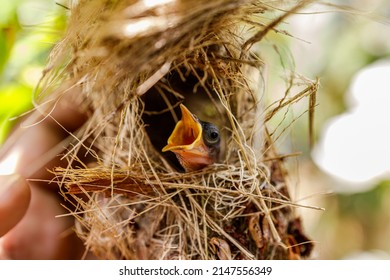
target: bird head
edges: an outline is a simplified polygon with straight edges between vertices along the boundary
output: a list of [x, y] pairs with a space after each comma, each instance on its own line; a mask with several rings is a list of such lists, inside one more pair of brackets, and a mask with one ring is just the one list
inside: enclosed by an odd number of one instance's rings
[[180, 106], [182, 117], [180, 121], [176, 125], [172, 133], [168, 139], [167, 144], [162, 150], [162, 152], [170, 151], [174, 153], [185, 171], [193, 171], [201, 169], [217, 161], [220, 149], [220, 133], [217, 127], [212, 123], [201, 121], [182, 104]]

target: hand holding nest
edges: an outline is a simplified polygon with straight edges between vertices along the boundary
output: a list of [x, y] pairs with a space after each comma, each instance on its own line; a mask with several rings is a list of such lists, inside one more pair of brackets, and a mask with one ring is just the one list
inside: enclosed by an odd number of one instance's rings
[[[74, 233], [72, 228], [74, 223], [73, 217], [56, 218], [57, 215], [63, 214], [65, 210], [59, 203], [64, 203], [55, 186], [49, 183], [53, 175], [48, 171], [54, 166], [60, 165], [57, 148], [61, 146], [61, 142], [67, 135], [64, 129], [68, 131], [74, 131], [86, 120], [84, 116], [68, 105], [59, 103], [47, 118], [30, 126], [23, 123], [15, 129], [0, 151], [0, 173], [6, 173], [6, 169], [12, 167], [12, 175], [0, 175], [0, 259], [69, 259], [80, 258], [84, 250], [83, 245]], [[29, 122], [34, 117], [43, 118], [35, 111], [25, 122]]]

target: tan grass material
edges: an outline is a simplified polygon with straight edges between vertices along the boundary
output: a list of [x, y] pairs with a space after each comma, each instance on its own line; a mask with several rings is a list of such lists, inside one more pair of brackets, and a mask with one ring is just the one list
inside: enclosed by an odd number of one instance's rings
[[[68, 168], [55, 170], [63, 195], [73, 203], [68, 210], [77, 220], [76, 231], [91, 252], [101, 259], [293, 259], [309, 257], [313, 243], [304, 235], [299, 217], [294, 214], [294, 207], [301, 207], [291, 201], [286, 184], [283, 156], [278, 155], [273, 145], [273, 139], [266, 129], [267, 123], [278, 111], [305, 97], [314, 98], [319, 82], [300, 79], [302, 90], [291, 97], [291, 87], [283, 99], [265, 108], [262, 73], [264, 64], [256, 44], [265, 38], [269, 32], [283, 32], [277, 28], [290, 15], [307, 5], [310, 1], [206, 0], [167, 0], [152, 4], [148, 1], [79, 0], [71, 4], [68, 28], [63, 40], [55, 47], [40, 87], [40, 97], [54, 103], [60, 98], [70, 98], [89, 114], [89, 120], [81, 129], [71, 136], [74, 140], [64, 157], [70, 162]], [[179, 172], [172, 160], [161, 153], [160, 145], [166, 144], [165, 132], [170, 133], [175, 123], [181, 117], [177, 113], [180, 102], [185, 102], [200, 118], [217, 123], [223, 133], [223, 149], [220, 162], [198, 172], [188, 173]], [[93, 157], [92, 163], [83, 163], [85, 154]], [[311, 114], [315, 104], [315, 98], [310, 108]]]

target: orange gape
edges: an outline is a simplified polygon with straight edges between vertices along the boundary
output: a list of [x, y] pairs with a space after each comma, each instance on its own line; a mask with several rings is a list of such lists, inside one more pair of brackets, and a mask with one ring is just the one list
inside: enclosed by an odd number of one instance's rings
[[167, 144], [162, 150], [164, 152], [171, 151], [175, 154], [183, 168], [187, 172], [198, 170], [203, 168], [217, 161], [220, 149], [220, 134], [218, 128], [214, 125], [210, 123], [201, 121], [194, 115], [183, 105], [180, 105], [182, 115], [182, 119], [177, 123], [172, 133], [168, 139]]

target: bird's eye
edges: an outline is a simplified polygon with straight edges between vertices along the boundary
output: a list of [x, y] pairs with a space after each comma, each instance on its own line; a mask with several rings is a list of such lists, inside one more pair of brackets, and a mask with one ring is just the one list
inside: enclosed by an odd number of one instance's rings
[[210, 144], [214, 144], [218, 142], [219, 142], [220, 138], [220, 136], [219, 132], [215, 129], [211, 129], [211, 130], [206, 132], [206, 141]]
[[219, 133], [215, 131], [214, 131], [210, 133], [210, 138], [213, 139], [218, 139], [219, 137]]

